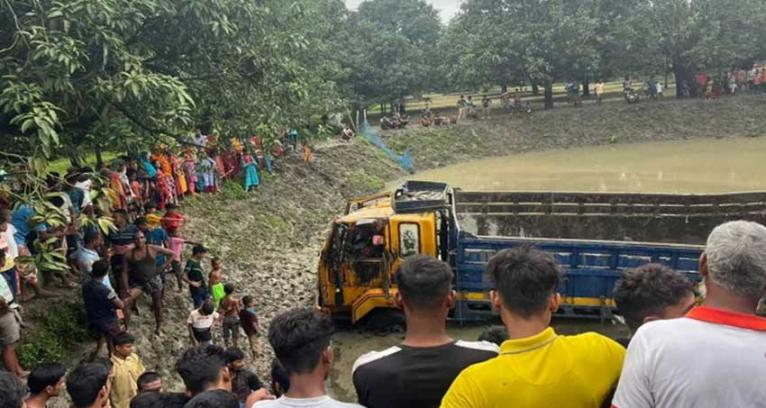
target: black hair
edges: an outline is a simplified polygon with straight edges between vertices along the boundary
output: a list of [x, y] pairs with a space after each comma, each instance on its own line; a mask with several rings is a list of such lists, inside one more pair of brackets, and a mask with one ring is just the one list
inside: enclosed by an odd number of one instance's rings
[[96, 241], [96, 239], [100, 237], [101, 236], [101, 232], [97, 230], [87, 230], [85, 234], [83, 240], [86, 245]]
[[141, 216], [135, 219], [134, 224], [137, 226], [141, 226], [148, 225], [148, 222], [146, 218], [147, 217]]
[[27, 384], [29, 391], [32, 395], [38, 394], [45, 391], [48, 386], [55, 387], [58, 383], [66, 374], [66, 368], [63, 364], [57, 363], [42, 363], [35, 366], [28, 377]]
[[235, 287], [233, 284], [229, 283], [228, 283], [224, 285], [224, 291], [226, 295], [230, 295], [231, 294], [235, 291]]
[[226, 366], [226, 360], [224, 351], [221, 347], [212, 345], [194, 347], [187, 349], [182, 356], [177, 362], [175, 367], [177, 372], [181, 376], [188, 392], [194, 395], [204, 391], [210, 385], [218, 381], [221, 374], [221, 370]]
[[4, 211], [0, 211], [0, 224], [6, 223], [11, 221], [5, 213]]
[[211, 315], [215, 310], [215, 306], [212, 301], [208, 300], [201, 305], [200, 310], [201, 313], [206, 316]]
[[243, 305], [245, 305], [249, 304], [254, 301], [254, 297], [249, 295], [247, 295], [243, 297], [242, 300]]
[[404, 302], [410, 307], [418, 309], [432, 309], [440, 306], [449, 294], [453, 277], [453, 273], [449, 265], [432, 257], [424, 255], [415, 255], [405, 259], [401, 264], [396, 274], [395, 279]]
[[102, 260], [95, 261], [92, 265], [91, 276], [95, 279], [102, 278], [108, 274], [110, 266], [109, 260], [100, 259]]
[[501, 251], [491, 258], [487, 265], [487, 271], [494, 281], [495, 287], [504, 305], [512, 312], [526, 318], [545, 310], [549, 300], [556, 292], [561, 279], [559, 268], [552, 255], [529, 246], [520, 247]]
[[204, 246], [200, 245], [195, 245], [192, 250], [193, 255], [195, 255], [203, 253], [207, 253], [208, 251]]
[[157, 207], [157, 203], [153, 201], [148, 201], [150, 202], [146, 203], [144, 207], [146, 210], [151, 209], [156, 209]]
[[157, 392], [144, 392], [146, 393], [141, 393], [133, 398], [130, 402], [129, 408], [164, 408], [164, 397], [161, 393]]
[[78, 366], [68, 374], [66, 381], [67, 390], [72, 400], [73, 404], [76, 408], [84, 408], [93, 404], [101, 391], [106, 385], [110, 371], [110, 367], [100, 363], [85, 363]]
[[[98, 357], [97, 357], [92, 360], [92, 363], [99, 364], [105, 366], [110, 373], [113, 367], [113, 363], [110, 358]], [[85, 363], [84, 361], [83, 364]]]
[[276, 356], [289, 374], [311, 372], [318, 364], [322, 354], [329, 345], [333, 331], [333, 323], [327, 316], [320, 314], [309, 308], [290, 310], [280, 314], [273, 318], [269, 328], [268, 338]]
[[272, 361], [270, 374], [272, 383], [272, 389], [273, 393], [277, 396], [281, 396], [277, 389], [277, 385], [284, 393], [288, 392], [290, 385], [290, 380], [289, 375], [279, 360], [275, 358]]
[[499, 346], [505, 341], [509, 339], [507, 328], [503, 326], [492, 326], [484, 329], [478, 338], [479, 341], [485, 341], [493, 343]]
[[162, 393], [162, 408], [183, 408], [190, 399], [186, 394], [182, 393]]
[[178, 208], [174, 203], [168, 203], [165, 205], [165, 209], [168, 210], [174, 210]]
[[114, 346], [120, 346], [129, 344], [133, 344], [135, 341], [135, 337], [127, 332], [123, 331], [115, 335], [113, 342]]
[[624, 317], [627, 324], [633, 331], [637, 330], [647, 316], [655, 314], [661, 314], [666, 307], [676, 305], [685, 297], [694, 292], [694, 283], [683, 275], [662, 264], [648, 264], [637, 268], [624, 271], [614, 287], [613, 296], [619, 312]]
[[61, 208], [64, 204], [65, 203], [64, 199], [60, 196], [56, 195], [57, 196], [52, 196], [48, 201], [56, 207]]
[[185, 408], [239, 408], [240, 404], [238, 398], [233, 393], [222, 390], [210, 390], [212, 391], [207, 391], [200, 394], [191, 399], [185, 406]]
[[145, 390], [146, 385], [163, 379], [158, 372], [154, 371], [146, 371], [138, 377], [136, 381], [137, 383], [138, 390], [141, 391]]
[[229, 364], [239, 360], [244, 360], [245, 356], [244, 352], [240, 349], [236, 347], [232, 347], [225, 350], [224, 354], [226, 359], [226, 363]]
[[22, 406], [25, 392], [24, 391], [23, 385], [15, 375], [5, 371], [0, 371], [0, 407], [17, 408], [21, 408]]
[[247, 377], [246, 381], [247, 385], [250, 390], [256, 391], [262, 388], [264, 388], [264, 386], [262, 382], [258, 377], [257, 375], [253, 373], [248, 371], [247, 373]]

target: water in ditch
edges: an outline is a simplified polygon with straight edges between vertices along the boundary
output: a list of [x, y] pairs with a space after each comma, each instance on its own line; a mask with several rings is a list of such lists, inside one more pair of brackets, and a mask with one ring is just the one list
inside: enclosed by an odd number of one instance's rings
[[[766, 137], [759, 138], [713, 139], [614, 145], [539, 152], [478, 160], [413, 174], [409, 179], [441, 181], [464, 190], [499, 191], [575, 191], [701, 193], [766, 190]], [[348, 401], [356, 400], [351, 378], [351, 367], [357, 357], [370, 350], [382, 350], [399, 343], [403, 338], [402, 334], [377, 335], [360, 331], [344, 330], [335, 335], [336, 364], [329, 381], [332, 395]], [[559, 333], [568, 334], [596, 331], [612, 337], [627, 335], [626, 327], [606, 322], [578, 320], [556, 320], [553, 325]], [[466, 340], [476, 340], [485, 326], [456, 326], [449, 329], [453, 337]]]
[[477, 160], [425, 171], [412, 175], [409, 179], [447, 182], [464, 190], [497, 191], [551, 191], [643, 192], [694, 193], [766, 190], [766, 137], [751, 138], [708, 139], [630, 144], [617, 144], [605, 146], [554, 150]]

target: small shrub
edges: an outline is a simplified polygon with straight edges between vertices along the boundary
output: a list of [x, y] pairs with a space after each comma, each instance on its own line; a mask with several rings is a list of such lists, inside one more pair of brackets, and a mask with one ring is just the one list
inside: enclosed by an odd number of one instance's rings
[[92, 340], [92, 336], [87, 327], [87, 322], [83, 305], [76, 302], [71, 302], [51, 308], [47, 313], [39, 317], [38, 325], [24, 340], [18, 351], [20, 361], [23, 367], [31, 367], [45, 361], [63, 361], [66, 357], [67, 353], [84, 342]]
[[224, 182], [224, 183], [221, 189], [222, 197], [226, 200], [243, 200], [248, 198], [248, 194], [245, 190], [242, 182], [233, 180]]

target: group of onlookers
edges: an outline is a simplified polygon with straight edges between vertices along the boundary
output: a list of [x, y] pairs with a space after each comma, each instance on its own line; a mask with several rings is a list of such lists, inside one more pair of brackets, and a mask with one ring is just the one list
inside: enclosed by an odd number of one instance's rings
[[[681, 274], [656, 263], [625, 271], [614, 289], [614, 300], [634, 336], [616, 341], [593, 332], [570, 336], [558, 334], [549, 324], [560, 303], [561, 270], [552, 255], [528, 246], [498, 252], [486, 265], [495, 288], [490, 294], [492, 306], [498, 311], [505, 329], [488, 331], [481, 341], [454, 340], [447, 332], [446, 321], [457, 294], [452, 290], [453, 273], [449, 265], [432, 257], [417, 255], [405, 259], [396, 274], [395, 302], [403, 309], [407, 324], [404, 340], [397, 346], [363, 355], [354, 364], [352, 374], [359, 405], [339, 402], [328, 396], [325, 383], [334, 362], [333, 325], [329, 317], [314, 309], [294, 309], [279, 314], [269, 323], [268, 340], [275, 353], [270, 388], [245, 368], [245, 353], [235, 346], [243, 311], [253, 308], [252, 297], [240, 302], [233, 286], [224, 284], [218, 264], [206, 282], [204, 273], [195, 270], [207, 251], [198, 243], [179, 281], [188, 283], [195, 308], [188, 320], [193, 345], [180, 358], [175, 366], [185, 385], [185, 393], [166, 392], [158, 373], [147, 371], [133, 348], [134, 338], [113, 321], [99, 320], [105, 310], [129, 312], [132, 297], [119, 297], [105, 285], [110, 267], [108, 258], [92, 261], [83, 291], [92, 325], [110, 340], [111, 359], [81, 364], [69, 372], [59, 364], [41, 364], [25, 375], [28, 387], [23, 388], [16, 373], [0, 374], [0, 407], [44, 407], [47, 400], [61, 394], [64, 384], [75, 408], [106, 407], [124, 408], [185, 407], [246, 408], [421, 407], [603, 407], [631, 408], [650, 407], [762, 407], [766, 391], [759, 383], [766, 375], [766, 319], [756, 315], [756, 308], [766, 292], [766, 227], [754, 222], [736, 221], [719, 225], [709, 236], [699, 269], [704, 285], [704, 298], [698, 306], [697, 285]], [[149, 290], [163, 282], [141, 268], [153, 269], [160, 254], [172, 259], [176, 253], [144, 248], [152, 233], [142, 218], [133, 224], [118, 218], [111, 245], [120, 247], [131, 230], [133, 243], [120, 264], [145, 278], [130, 289]], [[221, 319], [228, 350], [212, 344], [209, 328]], [[98, 239], [88, 238], [85, 247], [97, 252]], [[222, 296], [208, 286], [210, 281], [223, 285]], [[0, 279], [0, 292], [9, 292], [6, 279]], [[257, 334], [257, 320], [246, 318], [251, 325]], [[167, 222], [182, 220], [171, 212]], [[201, 321], [214, 322], [203, 328]]]

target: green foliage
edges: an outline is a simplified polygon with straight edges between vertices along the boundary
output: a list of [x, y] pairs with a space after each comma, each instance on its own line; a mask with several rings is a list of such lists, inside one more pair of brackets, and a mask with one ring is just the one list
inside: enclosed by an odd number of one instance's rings
[[342, 70], [335, 55], [340, 44], [328, 42], [325, 35], [346, 15], [341, 0], [266, 0], [260, 1], [218, 0], [183, 2], [172, 0], [68, 0], [11, 0], [0, 3], [0, 23], [5, 29], [0, 34], [0, 151], [47, 158], [60, 153], [69, 155], [74, 163], [82, 159], [87, 148], [109, 147], [112, 151], [133, 151], [159, 139], [182, 139], [196, 125], [218, 130], [222, 134], [247, 136], [258, 133], [269, 143], [276, 139], [282, 127], [299, 124], [308, 118], [338, 110], [344, 104], [335, 82]]
[[368, 106], [380, 103], [388, 104], [399, 98], [418, 93], [433, 88], [438, 58], [436, 46], [440, 35], [441, 24], [434, 8], [423, 0], [371, 0], [361, 4], [357, 15], [348, 23], [351, 36], [351, 46], [354, 51], [350, 57], [351, 74], [350, 79], [359, 106]]
[[238, 180], [231, 180], [223, 183], [221, 190], [222, 195], [225, 200], [242, 200], [248, 198], [249, 194], [250, 193], [246, 192], [243, 186], [243, 182]]
[[[549, 92], [556, 80], [587, 78], [599, 63], [596, 34], [597, 22], [593, 10], [594, 0], [571, 1], [563, 0], [542, 1], [536, 0], [467, 0], [463, 6], [463, 13], [452, 22], [440, 47], [451, 63], [447, 65], [446, 77], [463, 84], [477, 86], [494, 84], [504, 86], [521, 83], [543, 84]], [[552, 107], [553, 102], [551, 94], [546, 96], [546, 107]]]
[[37, 319], [38, 324], [24, 340], [18, 351], [20, 361], [23, 367], [31, 367], [42, 362], [59, 361], [64, 360], [69, 352], [79, 345], [94, 338], [87, 329], [87, 323], [82, 303], [69, 302], [52, 308]]
[[712, 74], [719, 74], [738, 67], [748, 67], [765, 56], [766, 26], [762, 23], [766, 17], [766, 3], [758, 0], [661, 0], [653, 1], [641, 0], [621, 1], [604, 1], [603, 15], [612, 28], [608, 42], [609, 48], [605, 50], [613, 70], [621, 70], [625, 73], [646, 73], [650, 74], [672, 70], [678, 83], [685, 80], [693, 85], [693, 75], [700, 69]]

